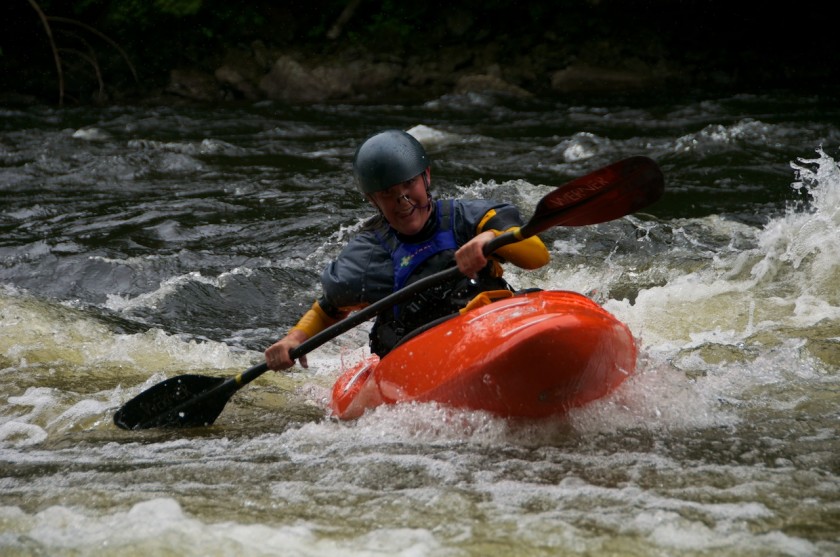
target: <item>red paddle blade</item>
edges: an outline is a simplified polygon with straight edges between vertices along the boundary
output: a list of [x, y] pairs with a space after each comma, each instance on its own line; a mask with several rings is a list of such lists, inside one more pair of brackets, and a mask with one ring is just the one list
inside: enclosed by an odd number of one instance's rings
[[602, 223], [628, 215], [657, 201], [664, 193], [664, 177], [658, 165], [648, 157], [636, 156], [622, 160], [570, 182], [544, 197], [537, 205], [534, 216], [523, 228], [523, 236], [531, 236], [554, 226], [580, 226]]

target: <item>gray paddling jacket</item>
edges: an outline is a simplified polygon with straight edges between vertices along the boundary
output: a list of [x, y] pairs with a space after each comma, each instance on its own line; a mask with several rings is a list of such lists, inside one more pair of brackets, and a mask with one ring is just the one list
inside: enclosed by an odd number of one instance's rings
[[[389, 295], [410, 283], [455, 265], [454, 254], [458, 248], [483, 231], [490, 230], [503, 231], [523, 224], [518, 208], [508, 204], [485, 200], [440, 200], [435, 203], [435, 210], [420, 233], [407, 237], [395, 232], [380, 215], [368, 221], [363, 230], [346, 245], [337, 258], [326, 267], [321, 276], [323, 293], [317, 302], [327, 315], [340, 319], [351, 309], [371, 304]], [[456, 312], [481, 291], [511, 289], [501, 277], [501, 267], [492, 259], [475, 281], [462, 277], [420, 293], [411, 299], [379, 314], [370, 335], [372, 352], [384, 357], [403, 337], [419, 327]]]

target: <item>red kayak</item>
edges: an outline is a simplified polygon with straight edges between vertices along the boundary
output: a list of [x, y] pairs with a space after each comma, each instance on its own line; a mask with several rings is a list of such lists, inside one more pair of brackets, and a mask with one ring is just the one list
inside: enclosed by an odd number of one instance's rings
[[436, 402], [459, 408], [488, 411], [499, 416], [517, 418], [541, 418], [558, 415], [609, 394], [635, 371], [637, 352], [635, 340], [627, 327], [599, 305], [581, 294], [565, 291], [537, 291], [502, 299], [449, 319], [405, 341], [380, 360], [375, 354], [342, 374], [333, 387], [331, 410], [339, 419], [354, 419], [378, 405], [406, 402]]

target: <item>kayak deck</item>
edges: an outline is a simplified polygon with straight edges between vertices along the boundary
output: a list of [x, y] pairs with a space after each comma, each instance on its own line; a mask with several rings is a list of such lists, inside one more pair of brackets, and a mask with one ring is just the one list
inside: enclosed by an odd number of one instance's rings
[[342, 374], [332, 389], [331, 412], [340, 419], [354, 419], [378, 405], [405, 402], [436, 402], [459, 408], [487, 411], [503, 417], [539, 418], [557, 415], [607, 395], [635, 371], [637, 352], [635, 340], [627, 327], [599, 305], [581, 294], [565, 291], [536, 291], [500, 300], [452, 318], [405, 341], [380, 360], [375, 354]]

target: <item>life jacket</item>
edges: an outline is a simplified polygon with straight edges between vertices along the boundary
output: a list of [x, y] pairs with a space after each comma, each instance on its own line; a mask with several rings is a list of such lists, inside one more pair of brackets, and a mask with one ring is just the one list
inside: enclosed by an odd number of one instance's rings
[[[395, 233], [386, 225], [373, 232], [381, 244], [390, 254], [393, 266], [394, 278], [394, 293], [406, 285], [409, 278], [418, 267], [437, 254], [450, 250], [454, 252], [459, 247], [456, 241], [452, 225], [453, 201], [446, 203], [436, 201], [435, 217], [437, 222], [436, 231], [431, 237], [424, 241], [417, 243], [401, 243]], [[399, 306], [394, 306], [395, 315], [399, 315]]]
[[[378, 316], [370, 335], [372, 351], [382, 357], [394, 347], [401, 339], [412, 331], [430, 322], [455, 313], [481, 291], [511, 289], [501, 277], [494, 277], [483, 271], [476, 280], [463, 277], [435, 286], [417, 294], [405, 303], [394, 306], [393, 311], [385, 311]], [[454, 201], [440, 201], [436, 202], [435, 216], [437, 223], [436, 232], [426, 240], [416, 243], [402, 243], [387, 223], [373, 231], [379, 242], [391, 255], [394, 273], [394, 291], [399, 290], [411, 282], [452, 267], [454, 262], [454, 252], [459, 248], [454, 233]]]

